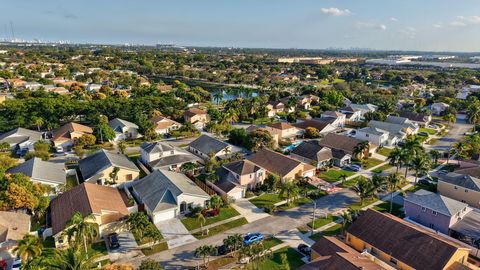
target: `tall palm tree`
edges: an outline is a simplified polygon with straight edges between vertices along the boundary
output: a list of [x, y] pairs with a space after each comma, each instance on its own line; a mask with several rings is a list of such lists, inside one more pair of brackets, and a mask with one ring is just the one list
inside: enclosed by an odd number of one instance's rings
[[389, 193], [390, 191], [390, 213], [392, 212], [393, 202], [393, 198], [394, 192], [398, 190], [402, 192], [400, 193], [403, 193], [402, 186], [403, 178], [397, 173], [391, 173], [386, 177], [387, 185], [387, 189]]
[[455, 123], [456, 121], [456, 116], [454, 114], [450, 113], [446, 114], [442, 117], [445, 122], [446, 120], [449, 125]]
[[420, 155], [415, 157], [411, 160], [411, 166], [414, 171], [415, 169], [415, 183], [417, 183], [418, 175], [421, 173], [428, 171], [430, 168], [430, 159], [424, 155]]
[[287, 204], [289, 204], [291, 203], [290, 199], [293, 198], [294, 198], [298, 195], [299, 191], [298, 185], [293, 180], [289, 180], [287, 179], [282, 185], [279, 195], [282, 197], [287, 199]]
[[44, 121], [41, 117], [34, 117], [33, 122], [34, 120], [34, 124], [38, 127], [37, 128], [39, 132], [42, 126], [43, 126], [45, 122]]
[[42, 245], [39, 238], [29, 234], [26, 234], [22, 239], [18, 241], [17, 246], [13, 249], [13, 253], [17, 254], [22, 260], [23, 262], [27, 262], [31, 260], [33, 258], [40, 255], [42, 252]]
[[205, 245], [198, 247], [195, 251], [195, 255], [198, 257], [202, 257], [204, 267], [208, 267], [209, 260], [210, 256], [215, 255], [216, 249], [216, 248], [211, 245]]
[[342, 219], [341, 230], [341, 234], [344, 235], [345, 229], [348, 224], [352, 222], [353, 219], [351, 211], [347, 210], [347, 211], [342, 212], [340, 216]]
[[223, 98], [223, 93], [222, 91], [218, 91], [214, 93], [213, 96], [214, 101], [218, 104], [220, 104], [220, 102]]
[[363, 205], [364, 200], [372, 197], [375, 191], [372, 181], [364, 177], [359, 179], [357, 183], [353, 186], [350, 188], [354, 191], [355, 191], [360, 198], [360, 204]]
[[367, 141], [362, 141], [355, 146], [353, 150], [353, 155], [354, 155], [356, 159], [360, 159], [363, 157], [364, 153], [370, 149], [370, 143]]
[[389, 162], [390, 165], [395, 166], [396, 166], [396, 172], [398, 173], [400, 167], [402, 163], [402, 151], [400, 148], [396, 147], [389, 153], [389, 154], [387, 158]]
[[210, 199], [209, 202], [211, 207], [215, 209], [217, 209], [223, 206], [224, 203], [221, 197], [217, 195], [213, 195]]
[[466, 142], [462, 141], [456, 142], [458, 143], [453, 144], [453, 149], [455, 149], [458, 162], [461, 162], [459, 161], [468, 157], [469, 147], [469, 146]]
[[438, 163], [438, 159], [441, 157], [441, 153], [437, 150], [431, 150], [429, 153], [429, 154], [433, 160], [434, 162], [435, 167]]
[[71, 247], [65, 250], [54, 250], [52, 258], [48, 262], [49, 269], [68, 270], [86, 270], [93, 269], [97, 267], [95, 260], [98, 256], [98, 254], [94, 254], [89, 257], [87, 253], [81, 249], [78, 249], [74, 247]]
[[89, 244], [99, 236], [99, 230], [98, 225], [95, 221], [95, 217], [91, 214], [84, 217], [82, 215], [80, 212], [75, 212], [71, 218], [67, 223], [67, 228], [64, 232], [70, 245], [74, 244], [73, 245], [78, 248], [82, 243], [86, 254], [88, 252], [87, 249], [88, 244]]
[[206, 221], [205, 216], [200, 212], [196, 214], [197, 221], [200, 223], [202, 234], [203, 236], [204, 232], [203, 227]]
[[479, 124], [480, 122], [480, 102], [477, 100], [476, 100], [467, 107], [467, 114], [469, 122], [473, 124]]
[[180, 170], [184, 173], [191, 176], [193, 175], [193, 172], [197, 166], [195, 163], [191, 162], [188, 162], [181, 165]]

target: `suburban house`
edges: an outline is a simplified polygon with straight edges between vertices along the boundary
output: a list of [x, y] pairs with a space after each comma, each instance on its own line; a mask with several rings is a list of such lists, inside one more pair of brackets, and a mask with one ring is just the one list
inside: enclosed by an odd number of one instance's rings
[[59, 163], [44, 161], [40, 158], [34, 157], [6, 171], [8, 173], [12, 174], [17, 173], [21, 173], [29, 177], [32, 182], [38, 183], [55, 187], [66, 184], [66, 172], [64, 163]]
[[380, 270], [387, 269], [381, 266], [386, 264], [374, 260], [370, 254], [366, 253], [361, 253], [346, 244], [337, 238], [329, 236], [323, 236], [311, 246], [311, 254], [310, 263], [304, 265], [296, 269], [301, 270], [316, 270], [323, 269], [346, 270]]
[[196, 156], [185, 150], [171, 145], [165, 142], [144, 142], [140, 147], [141, 160], [143, 164], [147, 165], [151, 170], [159, 169], [163, 169], [175, 171], [179, 170], [182, 164], [190, 162], [192, 163], [196, 163], [202, 160]]
[[293, 158], [309, 164], [313, 165], [317, 168], [321, 168], [330, 165], [333, 157], [332, 149], [318, 145], [318, 141], [312, 140], [310, 141], [305, 141], [300, 144], [296, 147], [290, 152], [290, 156]]
[[[138, 178], [140, 172], [136, 165], [124, 155], [110, 152], [103, 149], [94, 153], [79, 161], [79, 169], [85, 183], [86, 182], [95, 183], [101, 185], [112, 183], [121, 184]], [[117, 171], [115, 180], [111, 177], [115, 170]]]
[[154, 127], [156, 133], [161, 135], [168, 134], [173, 130], [175, 130], [181, 127], [182, 126], [181, 124], [177, 122], [162, 116], [155, 116], [150, 119], [150, 123], [151, 121], [155, 127], [155, 129]]
[[205, 207], [210, 199], [210, 196], [185, 175], [180, 173], [164, 170], [155, 170], [149, 175], [137, 181], [132, 182], [131, 186], [128, 188], [132, 195], [139, 205], [143, 207], [154, 223], [178, 217], [179, 215], [187, 213], [192, 209], [196, 207]]
[[127, 228], [124, 221], [129, 214], [128, 206], [128, 201], [125, 193], [122, 194], [119, 190], [113, 187], [102, 186], [90, 183], [83, 183], [61, 194], [51, 201], [50, 208], [50, 212], [49, 217], [52, 230], [52, 234], [55, 240], [56, 247], [60, 248], [68, 245], [63, 231], [67, 228], [67, 224], [75, 212], [80, 212], [84, 217], [91, 214], [94, 216], [94, 220], [99, 226], [100, 238], [110, 233], [123, 231]]
[[240, 161], [235, 161], [225, 164], [220, 168], [218, 169], [216, 173], [219, 179], [215, 184], [219, 188], [224, 192], [230, 197], [237, 199], [245, 197], [245, 191], [255, 189], [257, 185], [262, 184], [265, 178], [266, 173], [265, 170], [252, 162], [248, 160], [238, 160]]
[[115, 136], [114, 141], [118, 141], [122, 140], [133, 139], [137, 138], [141, 136], [138, 131], [139, 127], [135, 124], [131, 122], [119, 118], [115, 118], [115, 119], [109, 121], [109, 126], [114, 130], [115, 134]]
[[[465, 203], [471, 206], [471, 207], [480, 208], [480, 179], [466, 174], [461, 174], [456, 171], [456, 172], [445, 174], [447, 175], [440, 175], [438, 180], [437, 191], [442, 195]], [[467, 169], [463, 169], [465, 173]]]
[[394, 135], [389, 135], [391, 134], [387, 131], [379, 128], [368, 126], [357, 130], [356, 133], [355, 137], [360, 140], [367, 141], [368, 141], [374, 145], [379, 146], [394, 146], [398, 143], [399, 139], [398, 137]]
[[410, 111], [403, 110], [398, 112], [399, 117], [405, 118], [416, 124], [421, 127], [427, 127], [430, 123], [432, 119], [431, 115], [424, 113], [417, 113]]
[[315, 175], [315, 167], [309, 164], [305, 163], [268, 149], [264, 148], [247, 159], [251, 162], [264, 169], [268, 173], [272, 173], [277, 175], [281, 177], [282, 181], [284, 181], [288, 179], [292, 180], [296, 177], [311, 177]]
[[270, 123], [265, 126], [265, 129], [273, 136], [277, 133], [280, 139], [288, 140], [295, 139], [299, 132], [298, 128], [295, 127], [288, 123], [282, 122], [279, 122], [275, 123]]
[[343, 107], [338, 110], [339, 112], [344, 114], [345, 116], [345, 120], [348, 121], [346, 120], [353, 122], [358, 122], [363, 120], [363, 115], [361, 110], [352, 108], [353, 107], [348, 106], [347, 107]]
[[468, 264], [469, 249], [447, 238], [419, 226], [411, 223], [387, 213], [382, 213], [372, 209], [368, 209], [355, 220], [347, 230], [346, 237], [346, 243], [359, 252], [367, 253], [386, 263], [392, 267], [398, 269], [467, 269]]
[[401, 117], [389, 115], [385, 120], [384, 122], [394, 124], [401, 125], [406, 129], [410, 129], [414, 135], [415, 134], [418, 133], [419, 127], [419, 125], [415, 122], [405, 117]]
[[267, 116], [270, 118], [274, 117], [277, 113], [281, 113], [285, 111], [285, 104], [279, 101], [269, 101], [266, 107], [268, 111]]
[[201, 157], [202, 159], [206, 159], [210, 158], [210, 155], [221, 159], [226, 157], [235, 152], [239, 152], [240, 150], [239, 148], [222, 141], [210, 136], [206, 135], [202, 135], [196, 139], [189, 144], [188, 150], [196, 155]]
[[433, 115], [437, 115], [438, 116], [443, 114], [450, 106], [451, 105], [441, 102], [437, 102], [439, 103], [433, 103], [430, 107], [430, 109]]
[[463, 167], [462, 169], [462, 166], [458, 168], [454, 169], [454, 171], [455, 173], [464, 175], [471, 176], [475, 178], [480, 178], [480, 166], [477, 166], [475, 163], [473, 167]]
[[389, 133], [389, 145], [393, 145], [398, 142], [405, 139], [408, 135], [413, 134], [414, 134], [414, 132], [410, 127], [400, 124], [396, 124], [385, 122], [375, 120], [371, 120], [368, 124], [368, 127], [386, 131]]
[[[350, 155], [352, 157], [354, 156], [355, 148], [358, 144], [362, 143], [363, 141], [358, 139], [347, 136], [337, 134], [333, 133], [329, 133], [323, 138], [319, 141], [319, 145], [330, 148], [333, 150], [342, 151], [346, 154]], [[368, 157], [370, 153], [374, 151], [374, 147], [370, 146], [370, 149], [366, 150], [363, 154], [364, 157]]]
[[210, 117], [207, 112], [208, 111], [196, 108], [191, 108], [186, 111], [185, 111], [183, 115], [185, 122], [188, 122], [192, 124], [197, 128], [200, 129], [204, 128], [207, 123], [210, 122]]
[[72, 122], [70, 122], [57, 129], [52, 132], [52, 136], [51, 140], [55, 147], [61, 147], [65, 150], [69, 150], [73, 146], [75, 141], [83, 135], [86, 134], [93, 134], [93, 129], [87, 126]]
[[337, 128], [329, 122], [316, 119], [309, 119], [311, 120], [306, 120], [292, 124], [296, 128], [300, 129], [299, 134], [303, 134], [305, 133], [305, 129], [310, 127], [318, 130], [320, 134], [324, 134], [332, 132], [336, 130]]
[[18, 241], [22, 239], [25, 235], [30, 233], [31, 225], [31, 217], [24, 213], [20, 212], [0, 211], [0, 251], [4, 251], [9, 250], [15, 247]]
[[39, 141], [43, 139], [43, 133], [35, 131], [22, 128], [17, 128], [8, 132], [7, 132], [0, 135], [0, 144], [5, 142], [9, 144], [12, 150], [16, 150], [18, 153], [24, 151], [34, 151], [34, 144]]
[[346, 119], [346, 115], [340, 112], [332, 111], [325, 111], [320, 115], [321, 119], [330, 119], [333, 121], [331, 122], [329, 121], [331, 125], [335, 126], [336, 127], [343, 127], [345, 124]]

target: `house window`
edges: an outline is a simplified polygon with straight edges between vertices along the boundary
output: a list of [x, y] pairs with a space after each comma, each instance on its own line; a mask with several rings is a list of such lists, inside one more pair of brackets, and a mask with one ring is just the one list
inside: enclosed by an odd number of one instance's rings
[[420, 209], [424, 212], [426, 212], [426, 208], [424, 207], [423, 207]]
[[432, 222], [431, 224], [430, 222], [429, 227], [433, 229], [434, 228], [434, 224]]
[[395, 264], [393, 265], [397, 265], [397, 260], [391, 257], [390, 259], [390, 263]]
[[366, 134], [366, 137], [369, 137], [369, 134]]
[[437, 216], [438, 212], [437, 214], [437, 211], [432, 211], [432, 214], [435, 216]]
[[125, 177], [127, 181], [134, 179], [133, 178], [132, 174], [127, 174]]
[[372, 247], [371, 250], [371, 252], [370, 252], [372, 255], [377, 256], [378, 254], [378, 250], [376, 248]]
[[458, 189], [457, 186], [454, 186], [454, 189]]

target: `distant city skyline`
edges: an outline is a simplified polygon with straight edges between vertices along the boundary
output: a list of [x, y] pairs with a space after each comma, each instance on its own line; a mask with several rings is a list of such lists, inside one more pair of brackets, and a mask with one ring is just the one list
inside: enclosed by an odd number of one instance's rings
[[218, 0], [140, 1], [107, 0], [97, 1], [90, 0], [71, 2], [56, 0], [35, 1], [31, 0], [8, 0], [2, 3], [2, 16], [0, 20], [0, 39], [12, 39], [11, 23], [16, 38], [30, 40], [69, 41], [73, 43], [132, 44], [175, 44], [189, 46], [239, 47], [252, 48], [288, 48], [311, 49], [340, 48], [364, 48], [382, 50], [454, 51], [463, 52], [480, 52], [480, 2], [476, 0], [453, 1], [449, 0], [392, 0], [388, 1], [376, 0], [300, 0], [296, 1], [282, 0], [262, 0], [222, 1]]

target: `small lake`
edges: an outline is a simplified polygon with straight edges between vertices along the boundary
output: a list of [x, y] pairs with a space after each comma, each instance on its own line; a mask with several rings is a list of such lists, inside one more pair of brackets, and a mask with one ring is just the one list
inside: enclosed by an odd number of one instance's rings
[[[234, 91], [216, 90], [218, 91], [213, 91], [211, 92], [212, 100], [213, 101], [216, 103], [221, 103], [219, 102], [231, 100], [238, 98], [242, 98], [257, 97], [258, 95], [258, 93], [253, 91], [252, 92], [242, 91]], [[217, 100], [215, 100], [215, 97], [216, 93], [220, 93], [218, 92], [222, 93], [222, 99], [217, 102]]]

